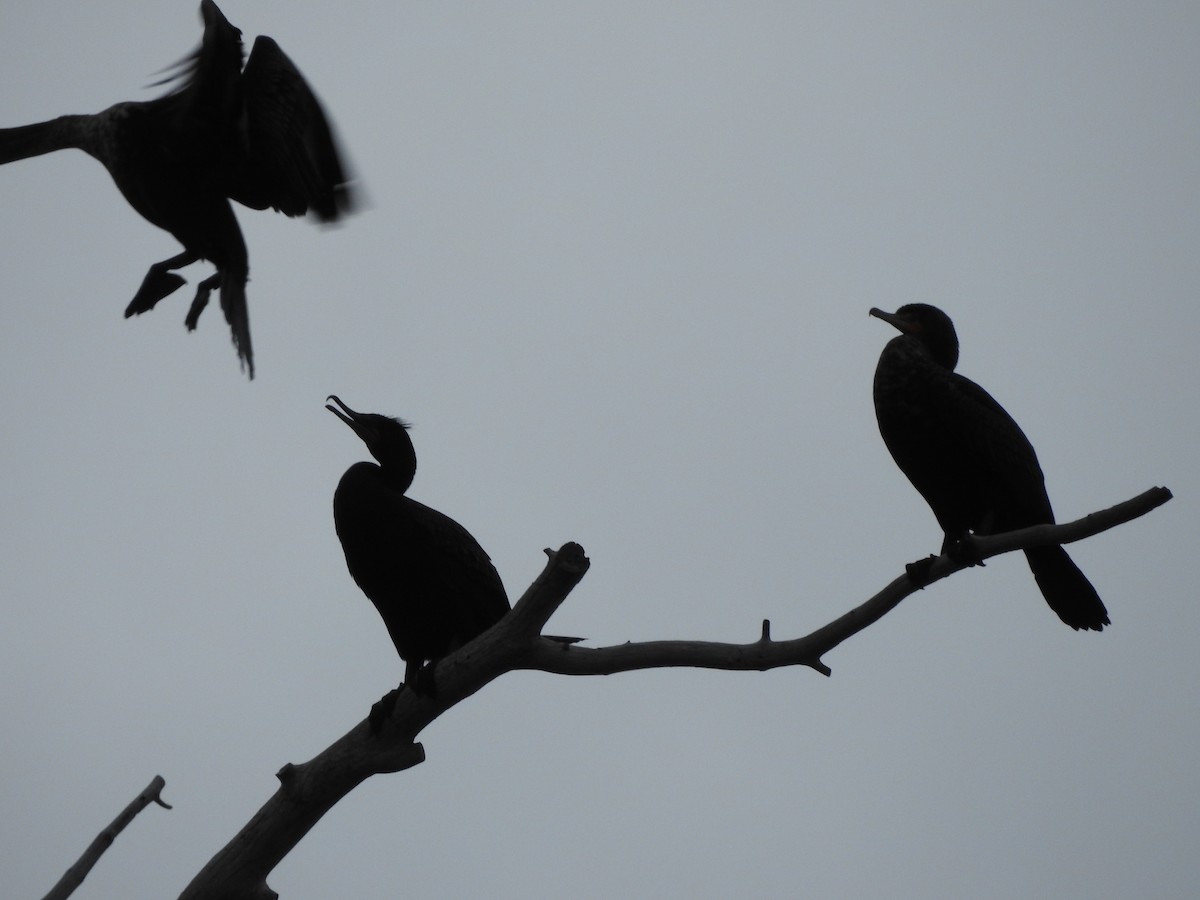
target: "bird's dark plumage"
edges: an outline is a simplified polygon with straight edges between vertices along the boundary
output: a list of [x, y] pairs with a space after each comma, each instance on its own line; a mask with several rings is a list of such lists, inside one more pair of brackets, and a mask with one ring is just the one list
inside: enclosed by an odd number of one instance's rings
[[465, 528], [445, 515], [406, 496], [416, 470], [416, 457], [406, 426], [395, 418], [353, 411], [334, 395], [326, 406], [355, 431], [378, 463], [357, 462], [344, 473], [333, 496], [335, 525], [351, 576], [379, 611], [398, 653], [406, 662], [404, 684], [422, 690], [421, 667], [473, 639], [499, 621], [511, 609], [502, 582], [487, 554]]
[[[880, 433], [897, 464], [929, 504], [945, 535], [944, 551], [951, 548], [969, 532], [992, 534], [1055, 521], [1034, 448], [1014, 420], [983, 388], [954, 371], [958, 358], [958, 341], [952, 321], [943, 311], [926, 304], [908, 304], [891, 314], [873, 308], [870, 312], [903, 332], [890, 340], [881, 355], [874, 378], [874, 400]], [[1076, 629], [1100, 630], [1111, 621], [1097, 592], [1061, 546], [1025, 550], [1031, 570], [1049, 606], [1067, 624]]]
[[270, 37], [258, 37], [243, 69], [241, 31], [229, 23], [212, 0], [202, 0], [200, 7], [204, 30], [201, 46], [178, 66], [178, 83], [166, 95], [150, 101], [119, 103], [95, 115], [69, 115], [27, 126], [0, 129], [0, 164], [71, 147], [83, 150], [104, 164], [124, 197], [142, 217], [175, 236], [185, 248], [180, 254], [153, 265], [125, 312], [126, 317], [146, 312], [185, 282], [174, 270], [205, 258], [215, 265], [217, 272], [200, 283], [184, 323], [193, 330], [213, 288], [219, 288], [221, 304], [241, 363], [253, 378], [254, 366], [245, 296], [249, 258], [230, 199], [259, 210], [271, 207], [291, 217], [311, 211], [324, 221], [333, 221], [351, 208], [348, 183], [328, 120], [300, 72]]

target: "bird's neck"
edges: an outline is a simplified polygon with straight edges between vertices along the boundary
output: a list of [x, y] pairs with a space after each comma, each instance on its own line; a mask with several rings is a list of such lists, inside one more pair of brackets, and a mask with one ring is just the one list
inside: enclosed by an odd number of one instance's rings
[[891, 363], [913, 367], [928, 367], [949, 371], [939, 362], [926, 344], [917, 338], [909, 335], [900, 335], [891, 339], [885, 347], [881, 361], [885, 358]]
[[890, 340], [880, 355], [874, 379], [874, 392], [878, 408], [881, 402], [885, 409], [894, 405], [887, 399], [907, 396], [924, 397], [936, 386], [953, 377], [948, 369], [935, 360], [929, 349], [918, 340], [908, 335], [900, 335]]
[[96, 157], [100, 143], [95, 115], [64, 115], [48, 121], [10, 128], [0, 129], [0, 164], [6, 163], [64, 149], [81, 149]]
[[402, 494], [407, 492], [413, 481], [415, 472], [410, 469], [403, 468], [393, 465], [379, 467], [379, 477], [388, 487]]

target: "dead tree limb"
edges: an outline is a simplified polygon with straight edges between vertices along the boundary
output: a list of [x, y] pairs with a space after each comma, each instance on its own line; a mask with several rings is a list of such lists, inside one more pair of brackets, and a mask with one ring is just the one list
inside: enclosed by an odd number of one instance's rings
[[151, 782], [92, 842], [78, 861], [71, 866], [55, 886], [45, 895], [44, 900], [63, 900], [71, 895], [82, 882], [102, 855], [114, 841], [116, 837], [134, 818], [140, 811], [153, 802], [167, 809], [172, 807], [161, 799], [161, 792], [166, 783], [161, 776], [156, 775]]
[[[753, 643], [739, 644], [693, 641], [665, 641], [630, 643], [599, 648], [563, 647], [545, 643], [532, 646], [527, 657], [515, 667], [572, 675], [602, 675], [639, 669], [680, 666], [735, 670], [765, 670], [784, 666], [805, 665], [829, 676], [831, 671], [820, 658], [848, 638], [874, 623], [915, 591], [975, 564], [945, 555], [932, 558], [919, 585], [905, 572], [861, 605], [805, 637], [774, 642], [769, 636], [769, 622], [764, 622], [763, 637]], [[1157, 486], [1129, 500], [1069, 523], [1035, 526], [998, 535], [971, 537], [972, 554], [980, 561], [1002, 554], [1031, 547], [1070, 543], [1090, 537], [1144, 515], [1171, 499], [1171, 491]]]
[[[423, 747], [414, 740], [429, 723], [503, 673], [524, 668], [569, 675], [598, 675], [649, 668], [684, 666], [736, 670], [761, 670], [802, 664], [829, 676], [822, 655], [873, 623], [921, 587], [902, 574], [869, 600], [806, 636], [790, 640], [772, 641], [766, 621], [760, 639], [748, 644], [689, 641], [653, 641], [592, 648], [556, 642], [540, 635], [544, 626], [586, 572], [590, 563], [579, 545], [570, 542], [557, 551], [547, 550], [548, 565], [505, 618], [483, 635], [441, 660], [435, 668], [436, 698], [401, 690], [380, 735], [373, 736], [365, 719], [317, 757], [303, 764], [286, 764], [278, 774], [281, 786], [240, 832], [196, 875], [179, 900], [274, 900], [277, 896], [265, 882], [270, 872], [331, 807], [370, 775], [400, 771], [424, 761]], [[980, 561], [1016, 549], [1077, 541], [1137, 518], [1171, 499], [1167, 488], [1154, 488], [1128, 501], [1070, 523], [1038, 526], [1004, 534], [971, 539], [973, 554]], [[923, 586], [946, 577], [972, 564], [941, 555], [923, 568]]]
[[365, 719], [319, 755], [306, 763], [285, 765], [277, 775], [281, 787], [240, 831], [197, 875], [180, 896], [180, 900], [272, 900], [278, 896], [266, 884], [267, 875], [332, 806], [370, 775], [399, 771], [424, 761], [423, 747], [414, 738], [430, 722], [504, 672], [512, 669], [511, 660], [523, 654], [530, 643], [551, 641], [540, 636], [541, 610], [555, 610], [585, 574], [589, 564], [580, 545], [569, 543], [556, 552], [547, 551], [549, 562], [510, 614], [489, 631], [440, 661], [434, 670], [437, 699], [408, 690], [399, 692], [394, 710], [379, 736], [373, 736]]

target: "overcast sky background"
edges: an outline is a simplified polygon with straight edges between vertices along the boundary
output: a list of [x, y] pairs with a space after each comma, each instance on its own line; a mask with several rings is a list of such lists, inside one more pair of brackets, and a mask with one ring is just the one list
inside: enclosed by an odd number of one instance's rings
[[[542, 547], [579, 540], [593, 565], [549, 629], [600, 644], [667, 638], [752, 641], [767, 616], [778, 638], [804, 635], [859, 603], [941, 542], [933, 517], [879, 440], [870, 396], [874, 364], [893, 331], [866, 311], [920, 300], [942, 306], [959, 326], [962, 370], [1005, 404], [1037, 447], [1058, 516], [1067, 521], [1164, 483], [1177, 495], [1163, 510], [1070, 549], [1106, 601], [1114, 624], [1101, 635], [1073, 633], [1046, 608], [1020, 555], [934, 585], [825, 658], [835, 673], [655, 671], [584, 680], [529, 672], [505, 676], [426, 729], [423, 766], [368, 781], [329, 814], [269, 878], [285, 900], [398, 897], [1194, 897], [1200, 880], [1200, 760], [1196, 345], [1200, 275], [1200, 9], [1193, 3], [1020, 3], [270, 2], [224, 2], [223, 11], [246, 35], [272, 34], [325, 100], [366, 189], [368, 209], [337, 230], [238, 209], [250, 252], [249, 308], [259, 377], [245, 381], [216, 305], [186, 334], [190, 286], [133, 322], [121, 317], [149, 264], [177, 253], [175, 240], [134, 214], [98, 163], [74, 151], [0, 167], [3, 266], [0, 699], [0, 877], [6, 897], [40, 897], [156, 772], [174, 809], [149, 808], [118, 838], [76, 897], [173, 897], [274, 791], [280, 765], [309, 759], [359, 721], [403, 671], [374, 609], [348, 577], [330, 513], [337, 478], [365, 449], [322, 405], [326, 394], [411, 421], [420, 465], [412, 495], [463, 522], [489, 551], [514, 598], [543, 567]], [[0, 126], [156, 96], [143, 87], [199, 41], [197, 3], [41, 1], [0, 11]]]

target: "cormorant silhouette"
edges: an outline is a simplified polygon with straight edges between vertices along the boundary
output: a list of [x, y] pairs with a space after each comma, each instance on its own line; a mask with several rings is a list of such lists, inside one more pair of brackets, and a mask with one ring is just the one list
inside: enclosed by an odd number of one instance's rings
[[[351, 576], [379, 611], [400, 657], [406, 662], [404, 685], [426, 695], [434, 691], [430, 672], [422, 668], [486, 631], [511, 609], [501, 579], [485, 551], [466, 529], [447, 516], [406, 496], [416, 470], [416, 455], [405, 423], [387, 416], [356, 412], [332, 394], [325, 405], [358, 435], [378, 464], [364, 461], [353, 464], [343, 475], [334, 494], [334, 521]], [[378, 721], [390, 708], [372, 711], [372, 725], [377, 731]]]
[[[952, 551], [967, 533], [992, 534], [1055, 521], [1034, 448], [1011, 416], [983, 388], [954, 371], [958, 360], [958, 341], [952, 321], [943, 311], [927, 304], [908, 304], [889, 314], [873, 307], [869, 312], [903, 332], [889, 341], [880, 357], [874, 379], [874, 400], [880, 432], [896, 463], [928, 503], [944, 533], [943, 552]], [[1025, 550], [1026, 558], [1042, 593], [1052, 610], [1071, 628], [1100, 630], [1111, 621], [1097, 592], [1060, 545]]]
[[258, 36], [243, 70], [241, 31], [229, 23], [212, 0], [202, 0], [200, 10], [205, 29], [200, 47], [176, 66], [178, 83], [165, 95], [151, 101], [119, 103], [97, 114], [61, 116], [50, 121], [0, 130], [0, 164], [68, 148], [81, 149], [104, 164], [123, 196], [144, 219], [176, 236], [184, 252], [153, 265], [124, 313], [127, 318], [147, 311], [185, 282], [174, 270], [205, 258], [214, 264], [217, 272], [200, 283], [184, 323], [193, 330], [213, 288], [220, 287], [220, 300], [241, 365], [253, 379], [254, 365], [245, 295], [249, 256], [229, 199], [255, 209], [273, 208], [291, 217], [313, 211], [322, 221], [334, 221], [352, 207], [348, 184], [328, 120], [300, 72], [271, 37]]

